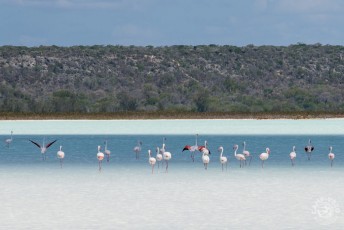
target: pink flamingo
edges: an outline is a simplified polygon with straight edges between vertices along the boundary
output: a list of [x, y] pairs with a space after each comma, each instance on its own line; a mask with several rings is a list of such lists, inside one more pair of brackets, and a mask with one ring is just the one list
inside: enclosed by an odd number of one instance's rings
[[152, 167], [152, 173], [153, 175], [154, 168], [156, 161], [156, 159], [155, 158], [151, 156], [151, 150], [148, 150], [149, 159], [149, 163]]
[[[252, 156], [251, 156], [249, 151], [247, 150], [246, 149], [246, 143], [244, 140], [243, 145], [243, 154], [245, 157], [245, 159], [250, 158], [249, 165], [249, 167], [252, 159]], [[246, 164], [246, 159], [245, 161], [245, 166]]]
[[246, 159], [244, 155], [242, 154], [237, 154], [238, 146], [238, 145], [234, 145], [233, 150], [234, 148], [234, 155], [236, 159], [240, 161], [240, 168], [242, 168], [244, 166], [243, 161], [247, 160]]
[[209, 149], [208, 148], [208, 143], [205, 139], [205, 143], [204, 146], [200, 146], [199, 145], [198, 150], [206, 155], [210, 155], [211, 153]]
[[46, 156], [45, 154], [48, 148], [58, 140], [55, 140], [51, 142], [46, 145], [45, 145], [44, 141], [45, 143], [45, 138], [43, 138], [43, 142], [42, 146], [36, 142], [35, 142], [31, 140], [28, 140], [37, 146], [39, 148], [40, 148], [42, 156], [42, 160], [46, 160]]
[[99, 171], [101, 171], [102, 167], [102, 161], [104, 158], [104, 153], [100, 152], [101, 148], [101, 146], [98, 146], [98, 150], [97, 157], [99, 165]]
[[270, 149], [268, 148], [266, 148], [266, 152], [260, 154], [260, 158], [262, 162], [262, 168], [264, 168], [264, 164], [265, 160], [267, 160], [270, 154]]
[[134, 151], [136, 155], [136, 159], [139, 159], [139, 154], [141, 151], [142, 146], [142, 142], [140, 141], [138, 141], [138, 145], [134, 147], [133, 151]]
[[60, 165], [62, 169], [63, 161], [63, 160], [65, 156], [65, 154], [62, 150], [62, 146], [60, 146], [60, 148], [58, 152], [57, 153], [57, 157], [60, 161]]
[[222, 166], [222, 172], [224, 168], [224, 163], [226, 166], [226, 172], [227, 170], [227, 157], [223, 156], [223, 153], [224, 149], [221, 145], [218, 149], [218, 150], [220, 153], [220, 162]]
[[105, 148], [104, 153], [106, 154], [107, 158], [107, 162], [109, 162], [110, 158], [111, 151], [107, 149], [107, 139], [105, 142]]
[[161, 153], [160, 154], [160, 150], [158, 146], [156, 149], [156, 160], [158, 163], [158, 170], [159, 168], [159, 164], [161, 160], [162, 162], [163, 157]]
[[330, 149], [330, 154], [329, 152], [328, 157], [331, 161], [331, 168], [333, 165], [333, 161], [335, 157], [335, 155], [332, 151], [332, 146], [330, 146], [329, 151]]
[[307, 146], [305, 146], [305, 152], [306, 152], [308, 156], [308, 160], [312, 159], [311, 158], [312, 151], [314, 151], [314, 147], [311, 145], [311, 141], [310, 138]]
[[293, 146], [292, 153], [291, 151], [289, 155], [290, 157], [292, 166], [294, 166], [294, 162], [296, 157], [295, 146]]
[[9, 139], [6, 139], [5, 142], [7, 146], [7, 148], [9, 148], [11, 143], [12, 143], [13, 139], [13, 131], [11, 131], [11, 135]]
[[182, 152], [186, 150], [189, 150], [191, 154], [191, 158], [194, 163], [194, 154], [197, 149], [198, 151], [198, 143], [197, 145], [198, 138], [198, 134], [196, 134], [195, 145], [191, 146], [190, 145], [186, 145], [183, 149]]
[[207, 170], [207, 167], [210, 161], [209, 155], [209, 151], [204, 147], [201, 149], [202, 155], [202, 159], [204, 166], [205, 170]]
[[166, 162], [166, 168], [165, 172], [168, 173], [168, 162], [171, 158], [172, 156], [170, 152], [165, 151], [163, 154], [163, 158]]

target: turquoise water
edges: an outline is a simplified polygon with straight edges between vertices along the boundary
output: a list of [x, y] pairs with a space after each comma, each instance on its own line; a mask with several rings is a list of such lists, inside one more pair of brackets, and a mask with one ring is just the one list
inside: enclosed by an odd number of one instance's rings
[[[146, 167], [148, 160], [147, 150], [152, 149], [152, 156], [156, 155], [155, 151], [156, 147], [161, 147], [163, 137], [166, 137], [166, 149], [172, 153], [172, 158], [170, 161], [170, 171], [175, 167], [191, 167], [187, 170], [191, 170], [200, 166], [201, 158], [201, 153], [196, 152], [196, 161], [193, 165], [188, 151], [182, 152], [183, 147], [188, 144], [193, 146], [195, 142], [195, 135], [105, 135], [52, 135], [48, 136], [22, 135], [15, 135], [14, 139], [9, 148], [3, 145], [0, 154], [2, 155], [0, 165], [6, 166], [10, 165], [14, 165], [18, 167], [25, 166], [36, 167], [55, 166], [58, 162], [56, 154], [62, 144], [65, 155], [64, 163], [65, 167], [86, 166], [93, 166], [99, 164], [96, 157], [98, 145], [102, 146], [102, 150], [104, 153], [104, 141], [108, 140], [108, 149], [111, 150], [111, 160], [107, 167], [104, 162], [104, 169], [106, 168], [123, 166], [128, 167]], [[230, 162], [230, 167], [234, 168], [239, 165], [237, 160], [234, 157], [233, 146], [238, 143], [239, 147], [238, 153], [243, 152], [242, 142], [246, 141], [246, 147], [252, 155], [251, 168], [260, 167], [259, 153], [265, 152], [266, 147], [269, 147], [271, 151], [269, 158], [265, 163], [265, 167], [289, 167], [291, 164], [289, 157], [292, 148], [295, 144], [297, 154], [296, 163], [296, 167], [320, 167], [327, 168], [330, 162], [327, 156], [329, 152], [329, 146], [333, 146], [333, 151], [336, 155], [334, 162], [335, 167], [344, 167], [344, 136], [338, 135], [295, 136], [293, 135], [261, 135], [255, 136], [251, 135], [241, 136], [236, 136], [211, 135], [207, 136], [199, 136], [198, 141], [198, 145], [204, 145], [204, 141], [207, 140], [211, 152], [209, 170], [216, 170], [219, 166], [219, 153], [217, 150], [219, 146], [224, 146], [224, 153], [228, 158]], [[47, 158], [46, 162], [42, 161], [40, 150], [28, 140], [43, 143], [43, 138], [46, 138], [46, 143], [57, 139], [57, 142], [52, 145], [46, 153]], [[312, 139], [312, 144], [315, 148], [310, 162], [303, 148], [308, 144], [308, 139]], [[137, 144], [138, 139], [143, 142], [142, 149], [139, 160], [135, 160], [135, 155], [133, 149]], [[6, 139], [6, 136], [0, 136], [1, 139]]]
[[[2, 187], [0, 191], [0, 220], [2, 228], [67, 229], [244, 229], [344, 229], [344, 201], [341, 194], [344, 189], [344, 135], [203, 135], [199, 135], [198, 144], [202, 145], [206, 139], [211, 152], [208, 170], [204, 170], [200, 153], [196, 153], [195, 163], [191, 160], [189, 151], [181, 151], [186, 144], [193, 145], [195, 141], [194, 132], [187, 135], [88, 135], [14, 135], [12, 144], [7, 148], [4, 142], [0, 149], [0, 180]], [[147, 149], [153, 150], [162, 144], [163, 137], [166, 137], [166, 147], [172, 154], [167, 174], [162, 166], [156, 167], [153, 176], [148, 161]], [[244, 140], [253, 158], [250, 167], [239, 168], [239, 163], [233, 156], [233, 145], [238, 144], [240, 154]], [[97, 146], [100, 145], [104, 148], [105, 139], [111, 152], [110, 162], [103, 161], [101, 173], [98, 171]], [[47, 142], [58, 139], [46, 152], [47, 159], [43, 161], [39, 150], [29, 139], [41, 143], [45, 136]], [[229, 159], [228, 171], [222, 172], [217, 149], [221, 144], [224, 148], [224, 153]], [[259, 155], [266, 147], [270, 147], [271, 153], [262, 170]], [[309, 162], [303, 148], [308, 142], [310, 138], [315, 149]], [[332, 169], [327, 157], [329, 145], [333, 147], [336, 157]], [[291, 166], [289, 154], [294, 144], [296, 148], [297, 155], [295, 168]], [[133, 150], [139, 140], [143, 142], [140, 159], [136, 160]], [[56, 155], [62, 144], [65, 157], [62, 170]], [[1, 135], [0, 140], [8, 139], [8, 135]]]

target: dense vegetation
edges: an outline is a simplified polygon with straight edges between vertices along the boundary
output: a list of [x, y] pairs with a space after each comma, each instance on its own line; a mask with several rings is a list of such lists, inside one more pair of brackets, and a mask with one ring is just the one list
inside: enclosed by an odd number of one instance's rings
[[331, 112], [340, 113], [344, 112], [344, 46], [295, 44], [286, 47], [272, 46], [255, 46], [251, 45], [243, 47], [210, 45], [194, 46], [145, 47], [129, 46], [77, 46], [71, 47], [43, 46], [35, 48], [7, 46], [0, 47], [0, 112], [51, 113], [95, 113], [129, 111], [215, 112], [239, 112], [248, 113], [271, 112]]

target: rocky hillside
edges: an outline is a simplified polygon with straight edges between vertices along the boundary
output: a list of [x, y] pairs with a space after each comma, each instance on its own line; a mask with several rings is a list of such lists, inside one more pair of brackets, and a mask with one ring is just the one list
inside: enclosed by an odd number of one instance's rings
[[33, 48], [6, 46], [0, 47], [0, 111], [13, 112], [33, 112], [37, 113], [56, 112], [88, 112], [145, 111], [204, 111], [258, 112], [321, 111], [344, 112], [344, 46], [333, 46], [296, 44], [285, 47], [251, 45], [244, 47], [210, 45], [206, 46], [179, 46], [159, 47], [113, 46], [37, 47]]

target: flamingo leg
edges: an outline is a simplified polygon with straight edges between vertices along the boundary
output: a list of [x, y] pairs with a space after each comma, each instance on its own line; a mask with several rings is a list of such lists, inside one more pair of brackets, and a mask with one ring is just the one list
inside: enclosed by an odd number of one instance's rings
[[228, 163], [226, 161], [226, 170], [227, 172], [227, 167]]
[[193, 163], [194, 161], [194, 152], [191, 152], [191, 156]]
[[250, 156], [249, 167], [252, 159], [252, 156]]
[[308, 160], [312, 159], [311, 158], [311, 153], [307, 153], [308, 157]]
[[102, 169], [101, 164], [102, 164], [100, 160], [99, 163], [99, 171], [100, 173]]
[[222, 173], [224, 170], [223, 164], [222, 163]]
[[158, 168], [159, 170], [159, 166], [160, 162], [158, 160]]
[[168, 161], [166, 161], [166, 168], [165, 172], [168, 173]]
[[151, 171], [152, 175], [154, 170], [154, 165], [152, 165], [152, 173]]
[[331, 160], [331, 168], [333, 165], [333, 160]]
[[62, 169], [62, 159], [60, 159], [60, 166]]
[[262, 159], [262, 168], [264, 168], [264, 161]]

